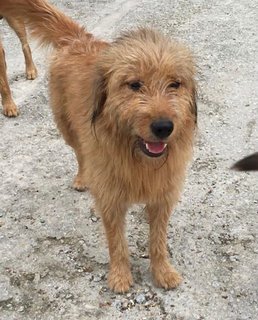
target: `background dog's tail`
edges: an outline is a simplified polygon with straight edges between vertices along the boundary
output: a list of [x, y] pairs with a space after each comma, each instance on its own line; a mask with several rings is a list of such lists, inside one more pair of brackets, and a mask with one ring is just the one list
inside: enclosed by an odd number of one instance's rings
[[3, 16], [21, 16], [30, 30], [32, 35], [43, 45], [52, 45], [55, 47], [62, 47], [75, 40], [79, 40], [86, 35], [91, 36], [87, 34], [83, 27], [81, 27], [71, 19], [64, 14], [55, 7], [44, 0], [0, 0], [0, 11]]
[[256, 153], [255, 153], [242, 159], [234, 164], [232, 167], [232, 169], [240, 171], [253, 171], [258, 170], [258, 152]]

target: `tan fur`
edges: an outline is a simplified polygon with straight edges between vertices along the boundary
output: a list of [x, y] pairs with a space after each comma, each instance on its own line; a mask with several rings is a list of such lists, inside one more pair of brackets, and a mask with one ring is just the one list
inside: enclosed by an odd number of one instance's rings
[[[32, 80], [36, 78], [37, 74], [37, 70], [32, 59], [31, 51], [28, 42], [24, 23], [22, 19], [18, 17], [9, 17], [5, 14], [5, 18], [9, 25], [16, 33], [21, 43], [24, 56], [25, 60], [26, 69], [26, 73], [27, 79]], [[3, 47], [1, 40], [0, 41], [0, 93], [2, 98], [3, 112], [5, 116], [10, 117], [14, 117], [18, 115], [18, 109], [12, 97], [7, 77], [6, 68], [5, 55]]]
[[[73, 186], [81, 191], [87, 187], [94, 196], [104, 224], [108, 242], [110, 258], [110, 268], [108, 280], [110, 288], [117, 292], [126, 292], [133, 282], [129, 264], [129, 254], [125, 236], [125, 215], [128, 207], [134, 203], [145, 203], [149, 217], [150, 231], [150, 250], [151, 270], [156, 284], [166, 289], [176, 287], [182, 279], [169, 262], [166, 234], [170, 214], [177, 202], [182, 188], [187, 164], [191, 157], [196, 123], [195, 85], [194, 78], [195, 70], [190, 52], [183, 46], [152, 30], [142, 29], [125, 33], [111, 44], [96, 39], [55, 8], [42, 0], [5, 0], [5, 4], [0, 4], [0, 9], [9, 12], [18, 12], [28, 23], [35, 37], [40, 39], [43, 44], [52, 44], [56, 49], [50, 66], [50, 84], [51, 104], [56, 122], [65, 140], [74, 150], [78, 160], [79, 169]], [[171, 119], [174, 124], [174, 131], [165, 141], [167, 145], [167, 153], [157, 158], [150, 158], [140, 150], [138, 136], [147, 141], [157, 141], [149, 128], [153, 120], [162, 118]], [[134, 81], [141, 81], [143, 87], [136, 93], [129, 86]], [[179, 88], [170, 88], [169, 84], [177, 81], [181, 83]]]

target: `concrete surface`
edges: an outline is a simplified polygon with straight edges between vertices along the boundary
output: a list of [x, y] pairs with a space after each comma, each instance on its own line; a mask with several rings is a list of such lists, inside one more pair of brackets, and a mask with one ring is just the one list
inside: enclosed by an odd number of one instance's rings
[[228, 169], [235, 160], [258, 149], [258, 88], [257, 59], [258, 55], [257, 18], [258, 6], [256, 1], [241, 0], [237, 1], [186, 0], [178, 1], [159, 0], [149, 1], [96, 0], [54, 0], [56, 4], [65, 12], [103, 38], [110, 39], [118, 35], [121, 29], [133, 28], [137, 25], [151, 25], [188, 44], [195, 53], [198, 65], [199, 97], [199, 133], [193, 161], [181, 201], [173, 215], [168, 232], [170, 252], [174, 263], [184, 277], [184, 283], [176, 290], [166, 291], [154, 287], [151, 280], [146, 257], [148, 240], [148, 227], [141, 207], [132, 208], [128, 215], [128, 237], [130, 244], [135, 285], [127, 295], [115, 295], [107, 289], [106, 276], [108, 268], [107, 248], [100, 221], [94, 214], [92, 200], [88, 193], [79, 193], [71, 189], [71, 183], [75, 170], [75, 160], [71, 150], [66, 146], [56, 130], [48, 105], [46, 62], [47, 54], [38, 49], [32, 51], [39, 70], [39, 78], [32, 82], [24, 80], [23, 72], [24, 66], [21, 50], [17, 39], [3, 21], [0, 28], [6, 51], [10, 83], [14, 97], [21, 110], [21, 116], [12, 120], [0, 115], [0, 320], [36, 319], [49, 320], [106, 319], [237, 320], [256, 319], [258, 312], [258, 272], [257, 249], [258, 173], [236, 173]]

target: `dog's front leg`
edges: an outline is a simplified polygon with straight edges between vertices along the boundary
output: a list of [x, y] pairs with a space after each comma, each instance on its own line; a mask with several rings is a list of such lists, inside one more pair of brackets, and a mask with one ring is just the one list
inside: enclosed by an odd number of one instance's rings
[[[110, 268], [108, 278], [108, 282], [109, 286], [112, 290], [116, 292], [123, 293], [128, 291], [133, 282], [133, 281], [130, 269], [128, 248], [126, 239], [125, 238], [125, 222], [126, 206], [122, 203], [114, 203], [113, 205], [109, 202], [104, 204], [103, 197], [101, 203], [99, 207], [101, 214], [107, 237], [109, 250], [110, 260]], [[98, 206], [100, 204], [98, 200], [97, 202]]]
[[182, 280], [180, 276], [170, 263], [169, 260], [167, 248], [167, 228], [170, 215], [172, 210], [172, 206], [165, 201], [153, 204], [147, 204], [147, 210], [149, 215], [150, 233], [150, 249], [151, 269], [154, 280], [157, 286], [162, 287], [166, 289], [174, 288], [178, 286]]
[[4, 50], [2, 46], [1, 39], [0, 42], [0, 94], [2, 98], [3, 110], [4, 115], [8, 117], [16, 117], [19, 113], [14, 101], [13, 101], [10, 89], [8, 82], [6, 70], [5, 54]]

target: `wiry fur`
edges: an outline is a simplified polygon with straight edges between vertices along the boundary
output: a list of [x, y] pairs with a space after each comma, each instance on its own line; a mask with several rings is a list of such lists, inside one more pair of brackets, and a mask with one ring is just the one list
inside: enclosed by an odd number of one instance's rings
[[[5, 15], [5, 19], [9, 25], [15, 32], [19, 39], [21, 43], [24, 56], [25, 60], [26, 72], [27, 79], [32, 80], [36, 78], [37, 74], [37, 70], [34, 64], [32, 57], [30, 48], [27, 40], [27, 36], [24, 23], [22, 19], [18, 17], [13, 17]], [[0, 38], [0, 92], [2, 100], [3, 110], [3, 114], [8, 117], [16, 117], [19, 112], [17, 107], [12, 97], [11, 92], [8, 81], [6, 69], [5, 52]], [[2, 17], [0, 15], [0, 20]]]
[[[19, 13], [25, 19], [33, 31], [33, 35], [45, 44], [52, 44], [56, 49], [50, 66], [50, 82], [51, 104], [56, 122], [66, 142], [75, 150], [79, 167], [74, 183], [75, 188], [81, 190], [88, 187], [94, 196], [105, 227], [109, 247], [110, 259], [109, 286], [116, 292], [126, 292], [132, 283], [132, 276], [130, 271], [128, 250], [124, 234], [125, 212], [132, 203], [145, 203], [149, 217], [150, 231], [150, 257], [152, 274], [157, 285], [166, 288], [176, 287], [181, 279], [169, 262], [166, 241], [166, 231], [170, 214], [178, 200], [184, 179], [187, 164], [191, 157], [197, 113], [195, 98], [194, 66], [190, 52], [183, 46], [150, 29], [140, 29], [124, 33], [111, 44], [96, 39], [59, 11], [42, 0], [5, 0], [4, 4], [0, 1], [0, 10]], [[166, 139], [167, 147], [166, 154], [156, 158], [149, 158], [139, 148], [139, 137], [149, 141], [157, 141], [150, 129], [151, 122], [160, 118], [167, 118], [174, 122], [174, 132]], [[139, 92], [133, 91], [128, 84], [137, 80], [144, 84]], [[172, 81], [178, 81], [182, 84], [177, 89], [168, 87]]]

